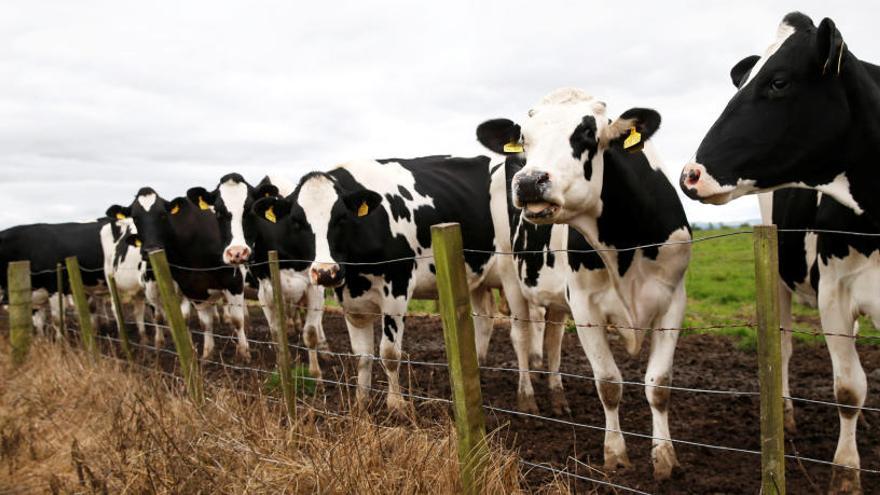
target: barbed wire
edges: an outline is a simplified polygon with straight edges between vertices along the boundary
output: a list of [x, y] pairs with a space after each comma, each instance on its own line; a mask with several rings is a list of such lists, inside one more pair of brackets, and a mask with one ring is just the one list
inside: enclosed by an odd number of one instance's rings
[[611, 488], [641, 495], [652, 495], [648, 492], [645, 492], [637, 489], [618, 484], [608, 481], [591, 478], [580, 474], [573, 473], [567, 470], [563, 470], [550, 466], [546, 466], [530, 462], [520, 458], [519, 463], [534, 469], [541, 469], [552, 473], [556, 475], [560, 475], [591, 483], [594, 483], [610, 487]]

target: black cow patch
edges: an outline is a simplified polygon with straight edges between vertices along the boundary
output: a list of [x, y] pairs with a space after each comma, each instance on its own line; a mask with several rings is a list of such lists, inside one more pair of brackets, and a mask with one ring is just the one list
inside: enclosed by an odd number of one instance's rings
[[389, 341], [394, 342], [398, 330], [396, 322], [393, 317], [384, 314], [383, 319], [383, 330], [384, 334]]

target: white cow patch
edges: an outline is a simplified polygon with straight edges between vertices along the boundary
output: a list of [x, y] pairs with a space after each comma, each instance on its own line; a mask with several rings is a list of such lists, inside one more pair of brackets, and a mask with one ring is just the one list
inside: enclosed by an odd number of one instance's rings
[[771, 57], [777, 52], [782, 45], [791, 35], [795, 33], [795, 28], [784, 22], [779, 25], [777, 32], [777, 40], [767, 48], [764, 54], [756, 63], [752, 69], [747, 80], [742, 84], [741, 88], [745, 88], [757, 75], [769, 59]]
[[298, 202], [305, 212], [306, 220], [315, 235], [315, 263], [336, 263], [331, 254], [328, 237], [332, 208], [339, 198], [331, 179], [322, 176], [318, 176], [310, 179], [302, 185], [298, 198]]
[[140, 195], [137, 199], [138, 203], [142, 206], [145, 211], [150, 211], [151, 207], [155, 204], [157, 197], [156, 193], [148, 193], [150, 194]]
[[[853, 210], [856, 214], [861, 215], [864, 211], [853, 197], [851, 190], [850, 183], [845, 173], [841, 173], [834, 178], [830, 183], [822, 185], [816, 186], [815, 189], [829, 195], [845, 206]], [[799, 187], [810, 188], [806, 184], [800, 183], [796, 185]]]
[[224, 259], [226, 256], [226, 250], [233, 246], [246, 246], [246, 242], [242, 226], [244, 211], [244, 206], [248, 196], [248, 188], [245, 183], [229, 180], [219, 185], [218, 189], [220, 196], [232, 217], [230, 226], [232, 237], [230, 243], [224, 251]]

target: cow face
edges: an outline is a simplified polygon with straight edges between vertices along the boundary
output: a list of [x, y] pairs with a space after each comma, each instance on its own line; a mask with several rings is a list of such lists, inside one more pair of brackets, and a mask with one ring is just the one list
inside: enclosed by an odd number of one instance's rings
[[583, 212], [596, 212], [602, 188], [603, 164], [603, 152], [612, 147], [625, 147], [632, 150], [640, 150], [643, 144], [659, 128], [660, 116], [656, 111], [645, 109], [631, 109], [612, 122], [605, 116], [606, 105], [578, 89], [564, 88], [550, 94], [528, 113], [528, 117], [521, 126], [507, 119], [489, 120], [477, 128], [477, 139], [490, 150], [507, 155], [520, 153], [527, 163], [512, 179], [512, 195], [514, 204], [522, 210], [526, 219], [537, 224], [564, 223]]
[[853, 63], [840, 34], [831, 20], [825, 18], [817, 29], [808, 17], [796, 12], [785, 17], [778, 29], [778, 38], [762, 56], [750, 56], [733, 67], [731, 77], [738, 90], [700, 144], [694, 160], [683, 168], [679, 185], [688, 197], [707, 203], [724, 204], [740, 196], [788, 186], [815, 187], [834, 183], [843, 171], [840, 145], [849, 129], [850, 109], [846, 95], [847, 68]]
[[293, 259], [310, 260], [309, 275], [312, 283], [332, 288], [341, 286], [345, 281], [344, 262], [350, 258], [352, 249], [369, 251], [363, 240], [376, 237], [367, 234], [375, 229], [373, 212], [381, 206], [381, 195], [369, 190], [345, 191], [329, 174], [313, 173], [304, 176], [294, 192], [287, 198], [270, 197], [261, 199], [254, 204], [254, 213], [260, 223], [260, 237], [266, 236], [269, 228], [275, 237], [283, 239], [276, 242], [276, 246], [284, 245], [288, 251], [284, 257], [292, 256]]
[[105, 214], [112, 219], [117, 220], [129, 218], [133, 221], [142, 253], [145, 259], [150, 252], [165, 248], [171, 231], [168, 222], [169, 211], [173, 209], [172, 205], [159, 196], [152, 188], [146, 187], [139, 190], [132, 204], [126, 207], [115, 205], [110, 206]]
[[277, 189], [270, 185], [258, 191], [245, 181], [241, 175], [233, 173], [221, 178], [219, 183], [215, 190], [210, 192], [201, 187], [195, 187], [187, 190], [187, 196], [191, 202], [204, 210], [213, 210], [217, 220], [224, 246], [222, 258], [225, 264], [240, 264], [249, 260], [253, 251], [253, 219], [250, 211], [255, 200], [260, 198], [264, 194], [277, 194]]

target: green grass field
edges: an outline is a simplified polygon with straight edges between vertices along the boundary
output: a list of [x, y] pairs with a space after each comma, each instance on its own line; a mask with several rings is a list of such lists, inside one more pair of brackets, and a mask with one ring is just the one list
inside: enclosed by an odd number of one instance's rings
[[[750, 227], [728, 228], [695, 231], [692, 257], [686, 280], [688, 303], [683, 327], [730, 326], [724, 329], [703, 330], [738, 337], [740, 346], [744, 348], [753, 348], [756, 344], [755, 329], [736, 325], [755, 321], [755, 298], [753, 242]], [[795, 329], [815, 332], [820, 330], [820, 322], [817, 310], [794, 302]], [[434, 301], [412, 300], [409, 307], [410, 312], [436, 312]], [[860, 335], [880, 335], [867, 318], [861, 320]], [[820, 343], [822, 338], [795, 333], [795, 337], [805, 341]], [[328, 297], [328, 305], [338, 306], [334, 298]], [[871, 341], [861, 340], [860, 345], [870, 344]]]

